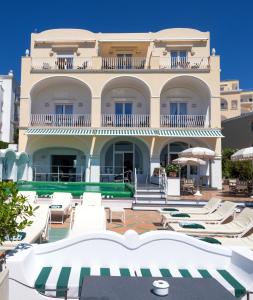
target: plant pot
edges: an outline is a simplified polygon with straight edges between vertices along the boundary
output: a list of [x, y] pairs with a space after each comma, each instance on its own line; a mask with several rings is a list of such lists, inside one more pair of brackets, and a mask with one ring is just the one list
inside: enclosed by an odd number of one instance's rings
[[169, 177], [176, 177], [177, 176], [177, 172], [169, 172]]

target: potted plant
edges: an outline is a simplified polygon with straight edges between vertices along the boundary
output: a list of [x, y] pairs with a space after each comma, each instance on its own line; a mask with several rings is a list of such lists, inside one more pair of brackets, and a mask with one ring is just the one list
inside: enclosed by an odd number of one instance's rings
[[[0, 182], [0, 246], [6, 239], [10, 240], [19, 234], [25, 227], [31, 225], [32, 221], [29, 220], [33, 214], [34, 210], [38, 208], [36, 206], [35, 208], [27, 201], [26, 197], [19, 195], [16, 183], [10, 182]], [[3, 251], [0, 256], [0, 271], [4, 269], [5, 259], [5, 254]]]
[[168, 177], [177, 177], [177, 175], [179, 171], [179, 166], [174, 164], [169, 164], [168, 166], [167, 164], [165, 171], [166, 169], [166, 173]]

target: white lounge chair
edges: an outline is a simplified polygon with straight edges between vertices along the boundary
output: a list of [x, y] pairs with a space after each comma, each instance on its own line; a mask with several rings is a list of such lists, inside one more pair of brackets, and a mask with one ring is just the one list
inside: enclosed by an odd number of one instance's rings
[[59, 223], [63, 224], [64, 220], [64, 216], [70, 215], [69, 214], [71, 207], [73, 197], [72, 197], [71, 193], [59, 192], [55, 192], [51, 195], [51, 199], [50, 206], [51, 216], [54, 215], [61, 216], [61, 221], [52, 221], [52, 219], [51, 218], [51, 222], [55, 223]]
[[75, 207], [74, 219], [73, 224], [72, 224], [69, 236], [73, 237], [74, 236], [82, 234], [85, 232], [90, 232], [105, 231], [106, 229], [106, 216], [105, 209], [101, 206], [85, 206], [79, 205]]
[[219, 206], [222, 200], [218, 198], [213, 197], [202, 207], [168, 207], [160, 210], [162, 214], [170, 213], [174, 211], [176, 212], [178, 211], [179, 213], [196, 214], [209, 214], [215, 211]]
[[[195, 221], [197, 222], [191, 222], [169, 223], [168, 228], [174, 231], [181, 232], [189, 235], [200, 236], [229, 236], [233, 237], [242, 236], [252, 228], [253, 224], [253, 209], [245, 208], [242, 212], [237, 215], [232, 222], [225, 224], [208, 224], [201, 222]], [[197, 224], [199, 228], [196, 228]], [[188, 228], [191, 226], [193, 228]]]
[[[50, 212], [48, 204], [40, 204], [38, 208], [34, 212], [34, 216], [33, 216], [29, 219], [33, 222], [30, 226], [26, 226], [18, 235], [17, 237], [14, 237], [12, 241], [10, 240], [4, 242], [2, 246], [0, 246], [0, 248], [2, 248], [6, 250], [8, 249], [12, 249], [18, 245], [20, 243], [28, 243], [30, 244], [39, 241], [40, 243], [41, 239], [47, 238], [48, 230], [48, 225], [50, 216]], [[35, 203], [33, 206], [36, 207]]]
[[19, 196], [23, 196], [27, 198], [27, 201], [31, 204], [36, 203], [38, 199], [38, 195], [37, 195], [36, 191], [19, 191], [18, 194]]
[[82, 205], [89, 206], [102, 206], [102, 197], [101, 193], [89, 192], [84, 192], [82, 196], [79, 198], [83, 199]]
[[235, 238], [217, 237], [217, 239], [221, 244], [222, 246], [235, 247], [245, 247], [251, 250], [253, 250], [253, 234], [243, 237]]
[[221, 205], [216, 211], [210, 214], [198, 214], [196, 215], [192, 214], [187, 214], [179, 212], [171, 212], [171, 214], [162, 214], [162, 222], [164, 227], [165, 227], [170, 223], [175, 223], [187, 221], [202, 221], [206, 223], [222, 223], [226, 221], [227, 219], [233, 215], [236, 207], [236, 204], [232, 202], [226, 201], [221, 204]]

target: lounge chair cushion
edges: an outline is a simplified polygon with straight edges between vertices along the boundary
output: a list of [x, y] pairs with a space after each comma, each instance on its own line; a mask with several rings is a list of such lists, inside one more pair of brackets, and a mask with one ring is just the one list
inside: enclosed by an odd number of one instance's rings
[[188, 223], [184, 222], [180, 222], [179, 224], [182, 228], [186, 228], [199, 229], [205, 229], [204, 225], [196, 223], [194, 223], [186, 222]]

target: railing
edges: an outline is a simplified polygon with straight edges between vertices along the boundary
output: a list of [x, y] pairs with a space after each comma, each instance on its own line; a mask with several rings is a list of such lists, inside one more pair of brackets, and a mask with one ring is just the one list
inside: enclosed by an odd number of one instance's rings
[[146, 58], [142, 57], [102, 57], [102, 69], [106, 70], [117, 69], [121, 69], [119, 70], [126, 69], [144, 69], [145, 67]]
[[210, 69], [210, 66], [209, 57], [172, 57], [169, 59], [168, 57], [164, 57], [160, 59], [160, 69], [187, 70], [187, 69], [193, 71], [201, 69]]
[[142, 115], [136, 114], [127, 114], [123, 115], [109, 114], [102, 114], [101, 119], [101, 123], [103, 127], [149, 127], [150, 121], [150, 116], [146, 114], [140, 114]]
[[161, 115], [161, 121], [160, 123], [161, 127], [166, 127], [181, 128], [190, 127], [188, 128], [201, 127], [208, 127], [208, 123], [206, 119], [206, 115]]
[[83, 114], [85, 115], [79, 114], [32, 114], [30, 118], [30, 126], [34, 126], [65, 127], [90, 127], [91, 125], [91, 118], [89, 114]]
[[54, 58], [47, 57], [43, 58], [32, 58], [32, 69], [35, 70], [49, 71], [52, 70], [65, 70], [63, 71], [72, 70], [79, 70], [92, 69], [92, 60], [91, 58], [79, 57], [56, 57]]

